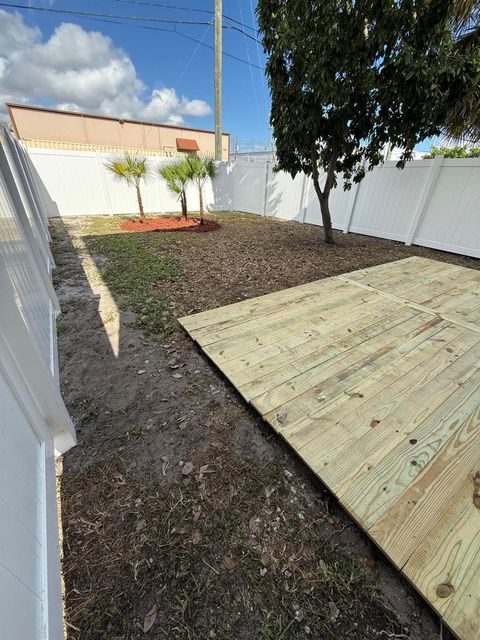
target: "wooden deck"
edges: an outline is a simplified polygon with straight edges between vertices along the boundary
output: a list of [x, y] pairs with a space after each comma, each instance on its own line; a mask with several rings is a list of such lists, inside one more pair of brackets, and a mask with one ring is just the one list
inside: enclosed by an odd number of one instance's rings
[[432, 606], [459, 639], [472, 640], [480, 638], [480, 510], [473, 503], [473, 475], [480, 470], [480, 272], [440, 262], [415, 257], [311, 283], [180, 319], [181, 324], [240, 392], [287, 442], [335, 495], [343, 506]]

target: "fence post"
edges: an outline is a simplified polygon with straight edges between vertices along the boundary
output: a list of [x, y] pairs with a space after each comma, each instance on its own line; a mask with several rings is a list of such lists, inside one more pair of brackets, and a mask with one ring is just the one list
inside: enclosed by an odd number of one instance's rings
[[235, 159], [232, 170], [232, 196], [231, 207], [230, 211], [234, 212], [237, 211], [236, 202], [236, 192], [235, 185], [238, 159]]
[[108, 186], [105, 173], [105, 170], [101, 153], [97, 150], [96, 152], [97, 164], [100, 176], [100, 178], [104, 194], [105, 204], [106, 204], [109, 215], [113, 215], [113, 209], [112, 205]]
[[269, 173], [269, 162], [268, 160], [266, 161], [265, 180], [264, 198], [263, 211], [264, 218], [267, 214], [268, 189]]
[[405, 245], [411, 245], [416, 231], [425, 211], [440, 171], [443, 161], [443, 156], [436, 156], [434, 159], [429, 172], [416, 209], [405, 240]]
[[299, 218], [300, 218], [302, 223], [305, 223], [306, 214], [307, 206], [307, 200], [308, 194], [309, 184], [308, 180], [309, 178], [305, 172], [303, 176], [302, 186], [300, 200]]
[[[350, 192], [350, 196], [348, 206], [344, 223], [343, 228], [343, 233], [346, 234], [348, 233], [353, 215], [357, 199], [360, 186], [360, 181], [352, 185]], [[364, 160], [362, 163], [362, 168], [366, 165]]]

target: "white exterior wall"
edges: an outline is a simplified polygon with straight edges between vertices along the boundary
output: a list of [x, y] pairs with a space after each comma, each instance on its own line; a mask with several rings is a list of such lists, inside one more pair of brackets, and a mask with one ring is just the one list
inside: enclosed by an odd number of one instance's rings
[[30, 176], [30, 161], [23, 147], [9, 135], [5, 129], [0, 128], [0, 524], [0, 638], [11, 640], [62, 640], [63, 632], [55, 475], [55, 450], [63, 452], [75, 443], [73, 427], [59, 392], [55, 321], [58, 304], [51, 282], [52, 259], [46, 218]]

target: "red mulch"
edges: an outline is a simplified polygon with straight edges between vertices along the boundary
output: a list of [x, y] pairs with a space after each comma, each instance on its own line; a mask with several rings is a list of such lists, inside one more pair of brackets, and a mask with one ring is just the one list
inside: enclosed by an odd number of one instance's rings
[[216, 230], [222, 227], [220, 224], [212, 220], [205, 219], [202, 225], [199, 218], [190, 218], [186, 220], [178, 217], [160, 217], [158, 218], [147, 218], [143, 223], [139, 219], [133, 220], [127, 220], [120, 225], [120, 228], [125, 231], [142, 232], [152, 231], [159, 232], [184, 231], [206, 232]]

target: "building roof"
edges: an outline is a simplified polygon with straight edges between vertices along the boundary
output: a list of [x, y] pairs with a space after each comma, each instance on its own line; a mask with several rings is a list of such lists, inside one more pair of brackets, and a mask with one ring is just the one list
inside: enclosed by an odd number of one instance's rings
[[[173, 124], [166, 124], [158, 122], [146, 121], [102, 115], [76, 111], [71, 111], [40, 107], [32, 105], [13, 103], [6, 103], [9, 115], [15, 128], [15, 123], [11, 108], [23, 109], [44, 112], [56, 113], [64, 115], [68, 115], [101, 119], [122, 123], [127, 122], [137, 124], [175, 129], [181, 129], [187, 131], [194, 131], [214, 134], [214, 131], [206, 129], [189, 127], [182, 124], [175, 125]], [[222, 132], [222, 135], [231, 135], [227, 132]]]

